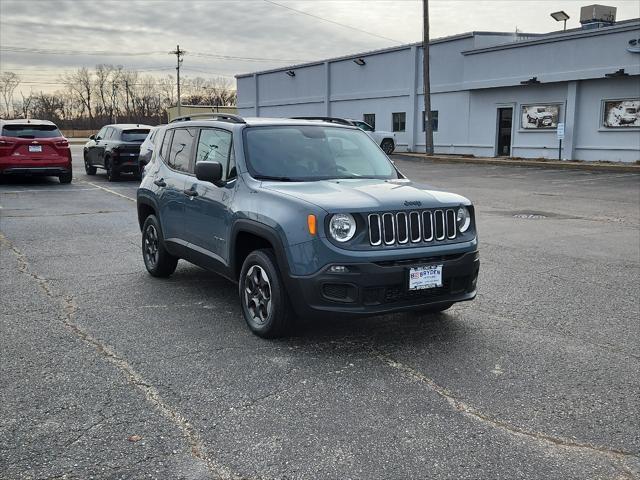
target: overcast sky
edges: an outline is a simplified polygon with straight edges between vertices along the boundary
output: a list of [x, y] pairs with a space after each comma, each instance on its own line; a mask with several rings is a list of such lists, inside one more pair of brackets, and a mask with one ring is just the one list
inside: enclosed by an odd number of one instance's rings
[[[166, 1], [142, 0], [0, 0], [0, 71], [13, 71], [21, 76], [24, 90], [48, 91], [56, 88], [59, 75], [82, 66], [92, 67], [100, 63], [114, 64], [159, 75], [175, 74], [175, 57], [168, 54], [178, 44], [187, 51], [183, 66], [185, 76], [229, 76], [297, 63], [420, 41], [422, 34], [422, 0], [182, 0]], [[571, 17], [567, 28], [579, 27], [579, 7], [592, 3], [587, 0], [484, 0], [431, 0], [431, 37], [435, 38], [476, 30], [546, 32], [562, 27], [549, 16], [552, 11], [565, 10]], [[618, 20], [640, 17], [640, 2], [636, 0], [614, 0], [602, 2], [618, 8]], [[354, 27], [348, 29], [331, 21]]]

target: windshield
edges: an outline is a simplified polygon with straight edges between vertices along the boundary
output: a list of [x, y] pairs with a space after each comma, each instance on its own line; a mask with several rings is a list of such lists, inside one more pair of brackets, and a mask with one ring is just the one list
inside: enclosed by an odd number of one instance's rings
[[8, 125], [4, 125], [2, 129], [1, 135], [7, 137], [32, 138], [47, 138], [62, 137], [62, 134], [55, 125], [45, 125], [23, 124], [12, 124]]
[[316, 125], [312, 126], [290, 126], [256, 127], [245, 129], [245, 141], [247, 157], [247, 165], [254, 178], [264, 178], [285, 181], [305, 181], [329, 179], [360, 178], [372, 178], [387, 179], [398, 178], [397, 172], [387, 157], [367, 135], [360, 130]]
[[146, 138], [149, 132], [149, 129], [137, 129], [135, 130], [124, 130], [121, 137], [122, 141], [129, 142], [143, 142]]

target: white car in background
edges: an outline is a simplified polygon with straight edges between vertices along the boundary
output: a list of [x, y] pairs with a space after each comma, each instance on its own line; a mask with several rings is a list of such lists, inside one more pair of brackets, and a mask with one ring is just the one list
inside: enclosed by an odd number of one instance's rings
[[152, 127], [144, 141], [140, 146], [140, 153], [138, 158], [139, 164], [139, 171], [141, 178], [144, 174], [144, 168], [149, 162], [152, 156], [155, 139], [156, 134], [162, 125]]
[[387, 155], [392, 154], [395, 149], [396, 144], [395, 139], [395, 134], [391, 132], [376, 130], [366, 122], [358, 120], [332, 117], [310, 116], [302, 116], [300, 117], [293, 117], [294, 119], [315, 120], [346, 125], [349, 125], [357, 127], [364, 131], [376, 142]]

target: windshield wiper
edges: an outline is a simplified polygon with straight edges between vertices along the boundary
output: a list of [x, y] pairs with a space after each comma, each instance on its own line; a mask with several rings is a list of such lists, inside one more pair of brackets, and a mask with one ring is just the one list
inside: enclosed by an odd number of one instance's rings
[[303, 181], [301, 180], [292, 178], [284, 176], [275, 176], [261, 175], [257, 175], [253, 178], [261, 180], [272, 180], [277, 181], [288, 182]]

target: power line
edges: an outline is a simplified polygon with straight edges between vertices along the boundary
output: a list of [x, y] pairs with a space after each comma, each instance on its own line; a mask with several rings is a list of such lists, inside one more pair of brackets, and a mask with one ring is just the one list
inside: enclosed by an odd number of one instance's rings
[[[101, 51], [78, 50], [62, 49], [47, 49], [27, 47], [9, 46], [1, 46], [0, 51], [11, 53], [20, 53], [49, 55], [78, 56], [84, 55], [101, 56], [114, 56], [119, 57], [134, 56], [166, 55], [166, 51], [157, 51], [137, 52]], [[203, 52], [191, 52], [190, 55], [203, 58], [213, 58], [225, 60], [256, 62], [303, 62], [307, 60], [297, 59], [269, 58], [265, 57], [248, 57], [227, 55]]]
[[87, 55], [110, 56], [142, 56], [160, 54], [165, 52], [158, 51], [138, 52], [125, 52], [85, 50], [50, 49], [35, 48], [29, 47], [8, 46], [0, 47], [0, 51], [4, 51], [12, 53], [26, 53], [35, 54], [58, 55]]
[[265, 2], [288, 10], [323, 21], [369, 35], [400, 44], [404, 43], [404, 42], [367, 31], [355, 27], [322, 17], [281, 4], [271, 0], [262, 0]]

